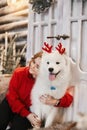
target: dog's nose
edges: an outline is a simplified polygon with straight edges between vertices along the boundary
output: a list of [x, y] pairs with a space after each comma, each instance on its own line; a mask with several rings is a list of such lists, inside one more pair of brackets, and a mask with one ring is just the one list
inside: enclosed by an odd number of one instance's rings
[[54, 69], [52, 68], [47, 69], [50, 71], [48, 72], [53, 72]]

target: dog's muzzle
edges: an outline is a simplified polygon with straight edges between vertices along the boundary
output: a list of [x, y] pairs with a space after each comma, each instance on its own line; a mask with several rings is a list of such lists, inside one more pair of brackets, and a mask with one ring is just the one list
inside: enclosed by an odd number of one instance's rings
[[54, 70], [54, 68], [49, 68], [50, 69], [48, 69], [50, 73], [51, 71], [51, 74]]
[[59, 70], [57, 73], [53, 73], [54, 69], [55, 68], [50, 68], [48, 69], [50, 73], [49, 74], [49, 80], [52, 80], [50, 81], [55, 80], [56, 76], [61, 72]]

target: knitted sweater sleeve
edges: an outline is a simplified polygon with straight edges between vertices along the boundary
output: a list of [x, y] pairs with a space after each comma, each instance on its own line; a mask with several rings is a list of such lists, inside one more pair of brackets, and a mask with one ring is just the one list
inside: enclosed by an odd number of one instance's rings
[[18, 79], [19, 81], [18, 76], [15, 71], [11, 79], [9, 84], [9, 88], [7, 93], [6, 98], [9, 104], [9, 105], [14, 113], [17, 113], [24, 117], [28, 115], [30, 113], [26, 108], [24, 104], [23, 104], [19, 98], [18, 93], [18, 91], [19, 87], [18, 89], [19, 83]]
[[74, 90], [74, 86], [69, 86], [66, 91], [65, 95], [61, 98], [60, 97], [59, 102], [56, 106], [57, 107], [68, 107], [72, 104], [73, 100]]
[[71, 95], [67, 92], [60, 100], [59, 105], [58, 103], [57, 107], [68, 107], [72, 104], [73, 100], [73, 96]]

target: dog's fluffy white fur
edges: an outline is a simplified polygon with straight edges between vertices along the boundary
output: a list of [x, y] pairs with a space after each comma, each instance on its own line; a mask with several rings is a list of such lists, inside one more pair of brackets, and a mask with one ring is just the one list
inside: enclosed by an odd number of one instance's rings
[[[70, 65], [71, 61], [69, 57], [66, 55], [65, 54], [61, 55], [61, 54], [57, 52], [59, 51], [55, 51], [51, 53], [43, 53], [42, 59], [41, 62], [39, 74], [37, 78], [34, 86], [31, 93], [31, 98], [32, 102], [31, 111], [35, 113], [41, 120], [45, 120], [45, 127], [47, 127], [51, 126], [54, 121], [55, 121], [56, 117], [60, 119], [58, 109], [63, 109], [61, 108], [56, 107], [52, 106], [49, 106], [41, 103], [39, 99], [40, 96], [46, 94], [48, 94], [58, 99], [60, 99], [65, 93], [68, 86], [69, 88], [71, 76], [70, 71]], [[52, 85], [55, 89], [52, 90], [51, 87]], [[52, 74], [54, 75], [51, 75]]]
[[87, 130], [87, 113], [85, 114], [86, 113], [82, 114], [84, 113], [78, 113], [76, 121], [77, 123], [76, 128], [81, 129], [86, 129]]

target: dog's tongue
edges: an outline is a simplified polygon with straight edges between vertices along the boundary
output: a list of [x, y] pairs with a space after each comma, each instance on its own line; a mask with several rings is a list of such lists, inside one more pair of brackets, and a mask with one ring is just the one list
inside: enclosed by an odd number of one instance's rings
[[55, 79], [56, 76], [53, 74], [49, 74], [49, 78], [51, 81]]

